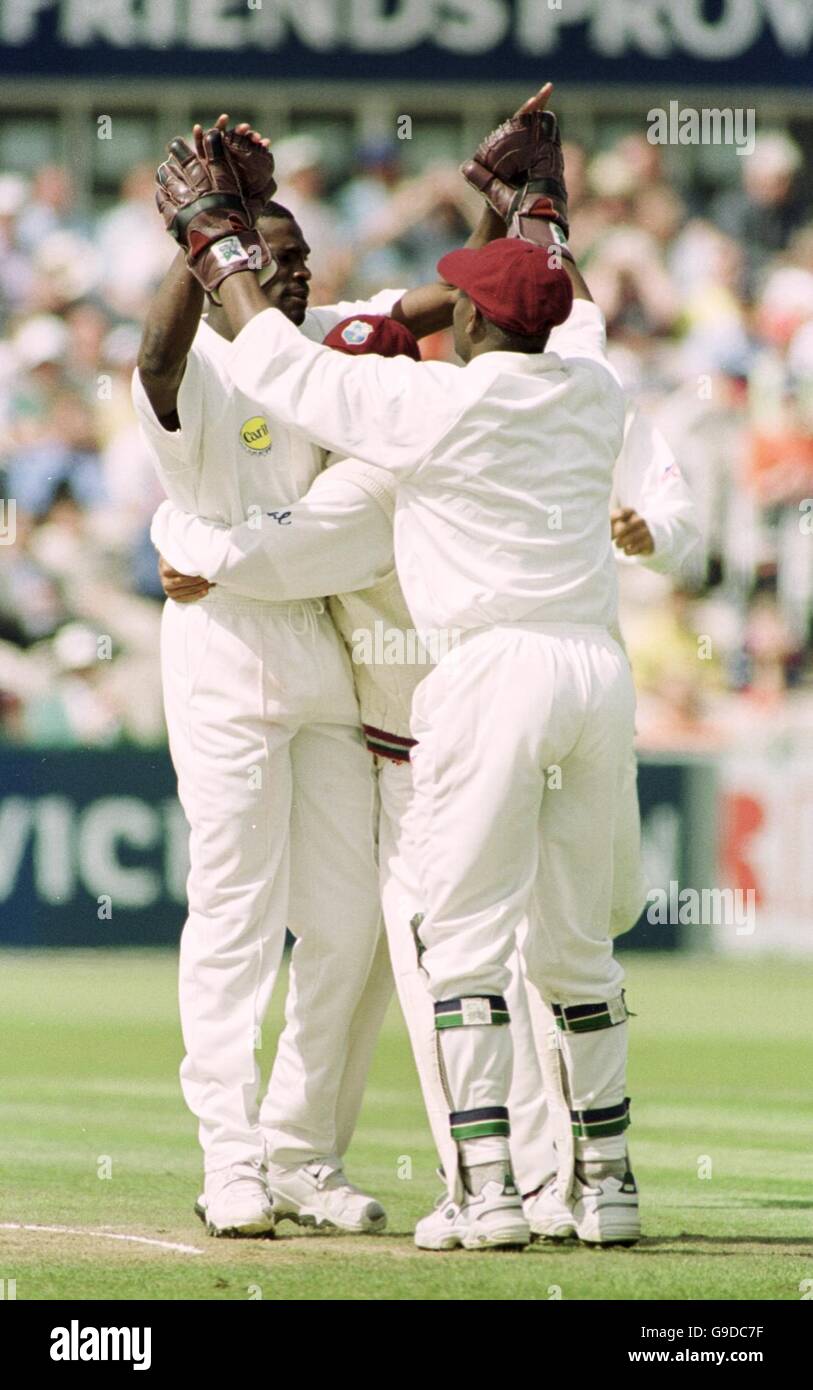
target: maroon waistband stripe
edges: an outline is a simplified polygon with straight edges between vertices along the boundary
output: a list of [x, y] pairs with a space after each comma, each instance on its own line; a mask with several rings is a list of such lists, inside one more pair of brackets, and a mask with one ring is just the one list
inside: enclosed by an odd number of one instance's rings
[[393, 734], [369, 725], [363, 724], [362, 727], [366, 735], [373, 739], [403, 748], [408, 749], [415, 746], [417, 740], [412, 738]]

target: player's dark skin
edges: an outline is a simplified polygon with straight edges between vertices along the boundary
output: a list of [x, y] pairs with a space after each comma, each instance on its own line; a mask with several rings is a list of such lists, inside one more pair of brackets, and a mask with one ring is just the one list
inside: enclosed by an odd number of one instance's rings
[[[138, 360], [139, 375], [152, 408], [163, 427], [169, 430], [180, 429], [180, 421], [177, 412], [177, 395], [184, 373], [187, 355], [198, 328], [205, 299], [202, 289], [187, 269], [184, 252], [179, 252], [152, 305], [145, 324]], [[310, 250], [296, 222], [283, 218], [260, 218], [258, 225], [277, 264], [277, 274], [259, 290], [265, 306], [277, 308], [294, 324], [302, 324], [307, 308], [311, 273], [306, 263]], [[180, 576], [159, 557], [159, 573], [166, 592], [177, 601], [193, 601], [206, 595], [211, 585], [199, 577]], [[207, 317], [210, 328], [230, 340], [233, 333], [223, 307], [210, 302]]]
[[[177, 413], [177, 395], [184, 373], [187, 355], [197, 331], [205, 299], [203, 290], [187, 269], [185, 253], [180, 251], [152, 303], [144, 326], [138, 359], [138, 369], [145, 391], [158, 420], [168, 431], [181, 428]], [[271, 280], [259, 289], [265, 307], [276, 307], [297, 326], [303, 322], [307, 307], [311, 274], [306, 261], [311, 251], [295, 221], [282, 218], [260, 218], [258, 226], [277, 264], [277, 272]], [[230, 340], [234, 334], [222, 307], [210, 302], [207, 317], [210, 328]]]
[[649, 555], [654, 552], [654, 539], [646, 521], [633, 508], [620, 508], [611, 512], [611, 533], [615, 546], [628, 556]]

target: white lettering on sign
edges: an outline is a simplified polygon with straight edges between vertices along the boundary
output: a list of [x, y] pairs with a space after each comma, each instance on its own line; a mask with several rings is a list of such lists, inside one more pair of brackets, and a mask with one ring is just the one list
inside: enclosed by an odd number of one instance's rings
[[59, 904], [70, 900], [75, 894], [74, 808], [69, 798], [55, 795], [41, 798], [35, 805], [34, 884], [38, 897], [50, 904]]
[[560, 26], [582, 24], [591, 17], [593, 10], [593, 0], [569, 0], [567, 5], [555, 10], [548, 5], [548, 0], [517, 0], [516, 25], [516, 36], [519, 49], [531, 54], [548, 53], [558, 46]]
[[143, 0], [142, 41], [148, 47], [162, 47], [169, 46], [179, 41], [178, 24], [178, 9], [177, 0]]
[[511, 19], [510, 10], [499, 0], [447, 0], [447, 15], [437, 27], [437, 43], [453, 52], [478, 53], [487, 52], [503, 42], [509, 31]]
[[20, 45], [29, 42], [36, 36], [39, 20], [43, 11], [53, 10], [57, 0], [6, 0], [0, 7], [0, 37], [4, 43], [11, 45]]
[[296, 38], [306, 47], [318, 52], [335, 50], [348, 42], [348, 25], [345, 15], [346, 0], [339, 4], [333, 0], [283, 0], [275, 0], [249, 12], [246, 45], [268, 50], [281, 47], [292, 38]]
[[158, 844], [160, 836], [160, 818], [156, 810], [137, 798], [124, 796], [100, 798], [81, 813], [78, 843], [78, 859], [83, 882], [92, 895], [109, 894], [116, 906], [132, 908], [145, 907], [159, 897], [160, 879], [152, 869], [124, 866], [119, 857], [120, 846], [125, 845], [143, 850], [152, 848]]
[[60, 10], [59, 34], [63, 41], [74, 46], [81, 46], [102, 41], [118, 47], [132, 47], [142, 39], [131, 0], [63, 0]]
[[595, 11], [591, 26], [595, 49], [605, 57], [618, 57], [629, 51], [638, 52], [651, 57], [663, 57], [669, 53], [671, 47], [668, 29], [670, 9], [658, 0], [633, 0], [632, 4], [622, 7], [611, 5]]
[[165, 48], [173, 44], [201, 50], [275, 50], [294, 39], [315, 52], [356, 51], [387, 55], [426, 44], [460, 55], [486, 53], [509, 39], [521, 55], [553, 54], [569, 42], [569, 32], [582, 27], [588, 47], [607, 59], [633, 55], [662, 58], [686, 54], [713, 62], [724, 62], [745, 53], [766, 34], [790, 57], [802, 57], [813, 45], [813, 6], [809, 0], [724, 0], [712, 8], [703, 0], [572, 0], [560, 5], [544, 0], [274, 0], [252, 7], [239, 0], [6, 0], [0, 6], [0, 44], [17, 45], [34, 43], [44, 33], [47, 16], [55, 16], [59, 42], [76, 47], [102, 42], [117, 47]]
[[813, 42], [813, 7], [808, 0], [763, 0], [767, 20], [776, 37], [780, 47], [790, 55], [803, 55], [809, 51]]
[[721, 11], [713, 21], [705, 18], [703, 0], [683, 0], [682, 4], [671, 7], [672, 22], [683, 47], [692, 54], [707, 59], [721, 59], [746, 51], [757, 39], [762, 26], [759, 0], [725, 0]]
[[189, 12], [189, 25], [187, 41], [191, 46], [204, 49], [241, 49], [247, 40], [245, 7], [240, 6], [240, 13], [235, 13], [234, 0], [188, 0]]
[[81, 809], [67, 796], [56, 794], [29, 798], [10, 796], [0, 801], [0, 903], [13, 896], [28, 857], [32, 867], [32, 884], [37, 900], [52, 907], [68, 906], [83, 892], [98, 900], [109, 896], [116, 910], [134, 910], [149, 907], [166, 895], [181, 905], [186, 901], [185, 883], [188, 870], [188, 827], [179, 803], [173, 799], [154, 805], [136, 796], [103, 796]]
[[8, 797], [0, 805], [0, 901], [4, 901], [10, 897], [14, 889], [20, 864], [25, 853], [34, 817], [34, 803], [19, 797]]
[[397, 6], [387, 5], [386, 0], [350, 0], [349, 40], [354, 48], [379, 52], [389, 52], [412, 48], [425, 40], [432, 26], [434, 0], [399, 0]]

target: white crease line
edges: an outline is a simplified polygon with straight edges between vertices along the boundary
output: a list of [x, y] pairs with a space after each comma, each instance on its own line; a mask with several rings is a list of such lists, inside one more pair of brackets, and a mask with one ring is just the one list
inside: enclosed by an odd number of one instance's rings
[[20, 1230], [106, 1238], [126, 1242], [139, 1243], [198, 1256], [205, 1253], [198, 1248], [183, 1244], [164, 1241], [157, 1239], [97, 1230], [56, 1226], [37, 1225], [25, 1223], [0, 1223], [0, 1230]]

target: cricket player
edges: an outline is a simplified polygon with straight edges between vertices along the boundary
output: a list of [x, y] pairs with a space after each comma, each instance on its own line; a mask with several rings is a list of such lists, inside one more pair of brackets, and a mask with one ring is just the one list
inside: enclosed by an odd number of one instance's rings
[[[575, 1210], [591, 1208], [605, 1240], [637, 1237], [637, 1192], [626, 1159], [626, 1010], [609, 933], [615, 820], [632, 735], [633, 693], [626, 659], [607, 629], [615, 620], [615, 584], [606, 519], [614, 461], [623, 437], [623, 396], [604, 354], [604, 323], [572, 261], [562, 266], [540, 246], [509, 238], [444, 257], [438, 270], [459, 292], [454, 313], [455, 342], [465, 368], [368, 358], [352, 361], [306, 342], [262, 298], [247, 253], [261, 245], [245, 215], [235, 219], [235, 184], [214, 145], [208, 161], [210, 192], [202, 198], [197, 179], [172, 187], [178, 217], [184, 219], [192, 271], [209, 285], [211, 258], [233, 262], [222, 289], [224, 307], [237, 334], [228, 365], [234, 381], [245, 372], [270, 415], [330, 448], [386, 465], [398, 480], [394, 546], [401, 583], [419, 632], [463, 630], [458, 650], [442, 658], [418, 689], [412, 715], [414, 796], [410, 816], [425, 909], [420, 928], [465, 1196], [419, 1223], [415, 1241], [426, 1249], [524, 1244], [530, 1235], [510, 1168], [507, 1100], [511, 1068], [511, 1043], [504, 997], [509, 959], [519, 939], [529, 977], [552, 1004], [561, 1028], [576, 1151]], [[519, 208], [548, 227], [563, 220], [560, 194], [541, 196], [527, 184]], [[548, 191], [562, 170], [555, 121], [545, 116], [550, 137]], [[544, 352], [550, 330], [570, 316], [569, 341], [555, 354]], [[545, 769], [560, 765], [563, 779], [555, 798], [544, 794]], [[551, 505], [566, 509], [567, 523], [555, 536], [545, 521]]]
[[[373, 789], [346, 655], [321, 601], [277, 604], [236, 600], [223, 591], [211, 593], [193, 616], [171, 602], [164, 613], [162, 656], [167, 720], [181, 799], [191, 827], [190, 911], [181, 946], [180, 1001], [186, 1051], [181, 1078], [187, 1102], [199, 1119], [207, 1182], [200, 1209], [212, 1234], [266, 1234], [272, 1227], [269, 1194], [277, 1216], [354, 1231], [381, 1229], [386, 1219], [380, 1206], [348, 1184], [340, 1165], [356, 1119], [378, 1023], [379, 978], [388, 968], [379, 930], [373, 842]], [[216, 290], [235, 265], [208, 255], [205, 219], [189, 234], [208, 266], [208, 317], [201, 323], [202, 291], [179, 257], [160, 290], [147, 321], [133, 390], [135, 405], [169, 499], [201, 516], [226, 523], [268, 511], [283, 527], [288, 503], [296, 500], [321, 468], [324, 455], [294, 431], [271, 425], [258, 403], [223, 374], [231, 331]], [[372, 301], [307, 311], [308, 249], [295, 222], [274, 200], [273, 162], [263, 141], [245, 125], [227, 132], [225, 115], [215, 129], [252, 191], [248, 202], [265, 238], [260, 259], [264, 299], [316, 340], [352, 310], [386, 310], [426, 333], [448, 321], [449, 287], [386, 292]], [[265, 1100], [258, 1109], [255, 1051], [280, 959], [286, 920], [296, 934], [284, 1028]], [[179, 140], [159, 172], [159, 206], [168, 207], [175, 168], [198, 166], [204, 151], [202, 130], [195, 128], [196, 153]], [[489, 210], [473, 236], [472, 245], [499, 233], [502, 224]]]
[[[223, 590], [190, 609], [170, 601], [162, 618], [162, 674], [171, 751], [190, 828], [189, 916], [181, 940], [179, 997], [186, 1055], [180, 1071], [185, 1098], [197, 1117], [205, 1164], [205, 1191], [199, 1208], [212, 1235], [268, 1235], [280, 1216], [352, 1231], [382, 1229], [384, 1209], [347, 1182], [340, 1164], [356, 1119], [375, 1030], [370, 1019], [355, 1020], [368, 978], [383, 967], [373, 831], [374, 789], [358, 723], [358, 710], [347, 656], [322, 603], [256, 603]], [[205, 321], [201, 289], [180, 256], [159, 291], [146, 323], [132, 394], [145, 438], [169, 499], [205, 517], [229, 523], [262, 507], [284, 521], [284, 506], [300, 496], [323, 466], [322, 452], [285, 428], [271, 428], [258, 402], [234, 386], [223, 368], [231, 329], [212, 296]], [[273, 258], [262, 293], [293, 322], [320, 339], [330, 324], [360, 304], [308, 313], [307, 245], [286, 210], [267, 198], [258, 212]], [[256, 1053], [288, 926], [296, 933], [284, 1027], [266, 1097], [259, 1104]]]
[[[392, 527], [396, 484], [389, 473], [357, 460], [329, 458], [330, 470], [319, 477], [303, 500], [290, 507], [284, 529], [269, 518], [230, 528], [215, 525], [163, 503], [153, 521], [152, 536], [158, 550], [182, 571], [162, 565], [166, 592], [184, 603], [209, 592], [210, 583], [252, 597], [281, 601], [345, 589], [328, 606], [353, 658], [365, 740], [374, 758], [380, 796], [379, 843], [380, 887], [391, 960], [432, 1129], [442, 1163], [456, 1167], [455, 1151], [448, 1132], [448, 1112], [434, 1044], [434, 1016], [410, 921], [419, 908], [420, 897], [404, 838], [411, 792], [409, 719], [414, 690], [427, 672], [431, 657], [418, 642], [394, 569]], [[517, 957], [510, 995], [517, 1051], [528, 1066], [516, 1068], [522, 1082], [512, 1094], [512, 1151], [522, 1190], [538, 1190], [556, 1166], [523, 980]], [[387, 318], [361, 315], [332, 330], [324, 342], [342, 352], [420, 357], [417, 343], [404, 327]]]
[[[247, 595], [279, 601], [341, 590], [328, 604], [352, 656], [366, 742], [374, 756], [380, 792], [379, 851], [380, 886], [391, 959], [432, 1131], [442, 1164], [456, 1166], [446, 1103], [434, 1045], [432, 1005], [409, 923], [418, 907], [419, 893], [407, 866], [403, 834], [411, 793], [409, 718], [414, 691], [427, 671], [430, 654], [420, 652], [393, 566], [392, 533], [395, 487], [391, 474], [356, 460], [331, 461], [331, 475], [321, 474], [305, 497], [290, 509], [289, 524], [283, 530], [269, 519], [228, 528], [207, 523], [164, 502], [153, 523], [153, 540], [163, 557], [162, 576], [166, 593], [188, 600], [208, 591], [209, 582]], [[556, 1067], [542, 1067], [558, 1037], [554, 1019], [533, 986], [526, 986], [518, 953], [510, 960], [511, 982], [506, 991], [514, 1046], [514, 1068], [509, 1102], [512, 1161], [532, 1235], [562, 1239], [576, 1233], [572, 1212], [549, 1179], [568, 1164], [570, 1119], [558, 1086]], [[634, 562], [677, 573], [698, 541], [691, 500], [669, 447], [643, 414], [628, 410], [623, 449], [616, 463], [614, 491], [619, 505], [612, 515], [617, 547], [635, 555]], [[634, 762], [626, 788], [632, 802], [618, 818], [612, 935], [633, 926], [646, 896], [637, 874], [640, 835]], [[363, 315], [340, 324], [327, 335], [325, 343], [344, 353], [419, 356], [409, 332], [390, 319]], [[553, 329], [548, 346], [555, 351], [558, 329]]]

